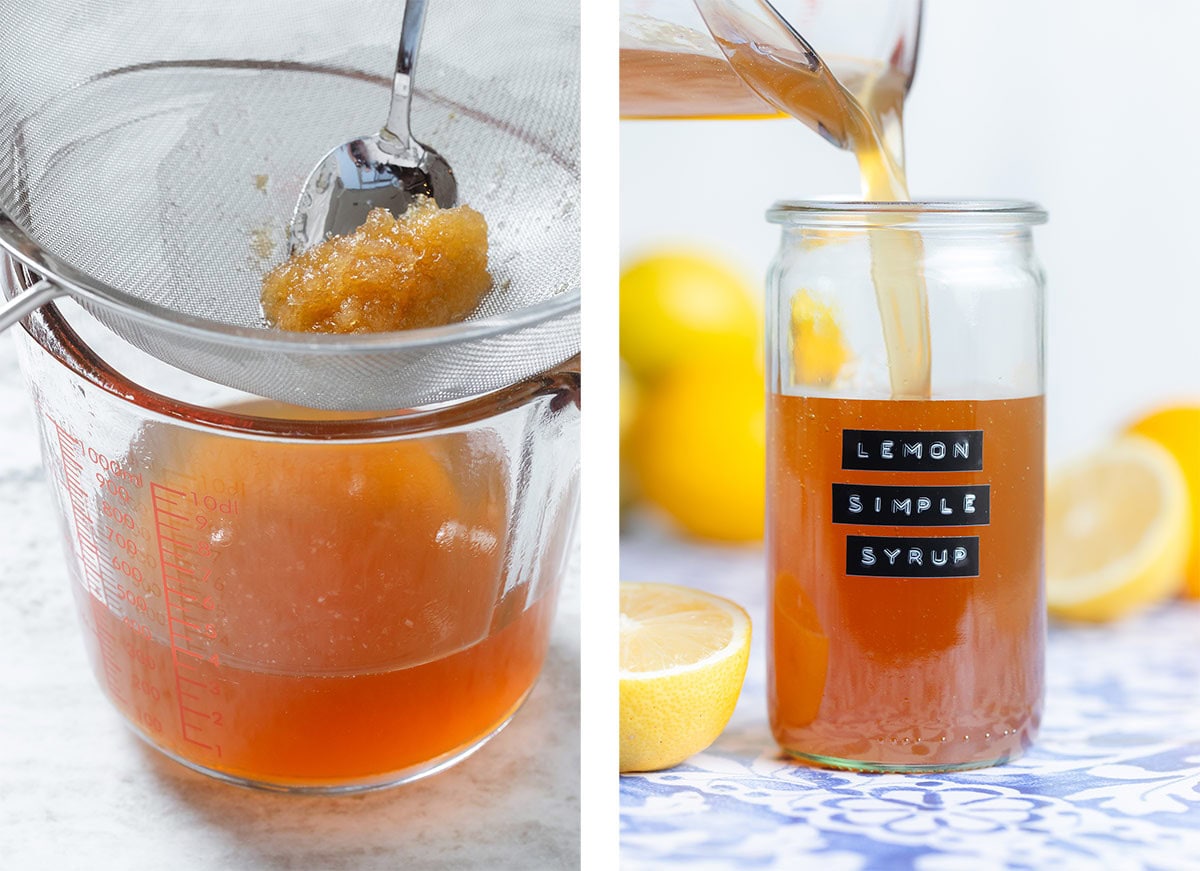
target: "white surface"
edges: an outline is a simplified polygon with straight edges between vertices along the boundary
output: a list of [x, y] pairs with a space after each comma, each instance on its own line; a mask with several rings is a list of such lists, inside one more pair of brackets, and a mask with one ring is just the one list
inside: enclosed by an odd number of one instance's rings
[[[907, 149], [913, 195], [1031, 198], [1047, 207], [1051, 221], [1034, 236], [1048, 275], [1048, 436], [1051, 461], [1080, 449], [1151, 404], [1170, 397], [1200, 395], [1200, 296], [1196, 286], [1194, 198], [1200, 189], [1195, 95], [1200, 89], [1200, 65], [1194, 60], [1200, 5], [1177, 0], [1149, 3], [1022, 0], [928, 0], [916, 79], [907, 109]], [[623, 254], [661, 240], [689, 241], [727, 255], [760, 284], [778, 238], [762, 214], [774, 199], [820, 194], [857, 194], [854, 160], [794, 121], [761, 122], [629, 122], [621, 124], [621, 225]]]
[[579, 865], [579, 604], [578, 559], [564, 584], [547, 665], [531, 697], [506, 730], [459, 766], [426, 780], [387, 791], [343, 798], [298, 797], [244, 790], [193, 773], [149, 750], [127, 730], [94, 682], [75, 619], [51, 497], [41, 469], [33, 411], [20, 381], [12, 338], [0, 338], [0, 658], [0, 869], [35, 869], [285, 869], [570, 868]]

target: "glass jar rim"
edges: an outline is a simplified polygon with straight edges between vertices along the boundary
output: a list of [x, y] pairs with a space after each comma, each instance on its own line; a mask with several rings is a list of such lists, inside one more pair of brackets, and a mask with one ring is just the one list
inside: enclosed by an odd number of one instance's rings
[[1030, 200], [996, 199], [943, 198], [908, 201], [865, 201], [845, 198], [832, 197], [776, 201], [766, 212], [767, 221], [782, 224], [834, 223], [844, 226], [872, 226], [884, 222], [888, 218], [915, 220], [925, 224], [959, 225], [989, 223], [1021, 224], [1029, 226], [1046, 223], [1048, 213], [1038, 204]]

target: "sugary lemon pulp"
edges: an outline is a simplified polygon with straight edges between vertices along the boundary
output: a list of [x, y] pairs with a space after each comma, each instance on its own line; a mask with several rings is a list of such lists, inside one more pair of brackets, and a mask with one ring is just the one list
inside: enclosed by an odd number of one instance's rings
[[397, 218], [381, 207], [371, 210], [365, 223], [353, 233], [333, 237], [280, 264], [264, 278], [261, 301], [265, 317], [274, 326], [291, 331], [345, 333], [379, 332], [437, 326], [462, 320], [476, 308], [492, 283], [488, 270], [488, 227], [482, 215], [466, 205], [441, 210], [433, 200], [419, 196], [404, 215]]

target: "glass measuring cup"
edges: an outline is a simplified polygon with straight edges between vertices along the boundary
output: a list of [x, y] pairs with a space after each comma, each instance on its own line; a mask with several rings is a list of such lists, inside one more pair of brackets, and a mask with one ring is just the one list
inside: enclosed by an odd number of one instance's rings
[[[31, 315], [18, 333], [23, 365], [38, 415], [44, 460], [60, 512], [74, 594], [92, 664], [104, 692], [139, 735], [172, 758], [207, 774], [245, 785], [297, 791], [350, 791], [397, 784], [443, 768], [476, 749], [507, 722], [530, 691], [543, 661], [576, 513], [578, 469], [578, 367], [573, 363], [486, 397], [407, 412], [330, 414], [264, 402], [172, 370], [97, 329], [81, 312], [56, 307]], [[8, 262], [1, 282], [7, 296], [33, 282], [30, 273]]]

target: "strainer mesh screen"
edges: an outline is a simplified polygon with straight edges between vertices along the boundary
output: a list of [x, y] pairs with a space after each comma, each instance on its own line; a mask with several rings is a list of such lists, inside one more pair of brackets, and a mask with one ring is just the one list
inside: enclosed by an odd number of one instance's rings
[[[339, 352], [279, 343], [263, 322], [258, 298], [263, 274], [286, 256], [287, 224], [306, 176], [324, 153], [341, 142], [379, 130], [386, 116], [403, 4], [387, 4], [367, 15], [362, 4], [336, 0], [211, 0], [201, 3], [30, 0], [11, 13], [0, 32], [0, 208], [39, 246], [89, 277], [178, 313], [257, 331], [262, 343], [229, 342], [227, 329], [187, 333], [110, 306], [89, 306], [109, 327], [168, 362], [253, 393], [325, 407], [376, 408], [418, 404], [483, 392], [541, 371], [578, 352], [578, 312], [494, 337], [431, 347]], [[579, 289], [578, 5], [551, 0], [491, 4], [462, 0], [430, 0], [415, 82], [412, 130], [447, 159], [458, 178], [460, 197], [488, 219], [493, 289], [472, 319], [517, 312]]]

